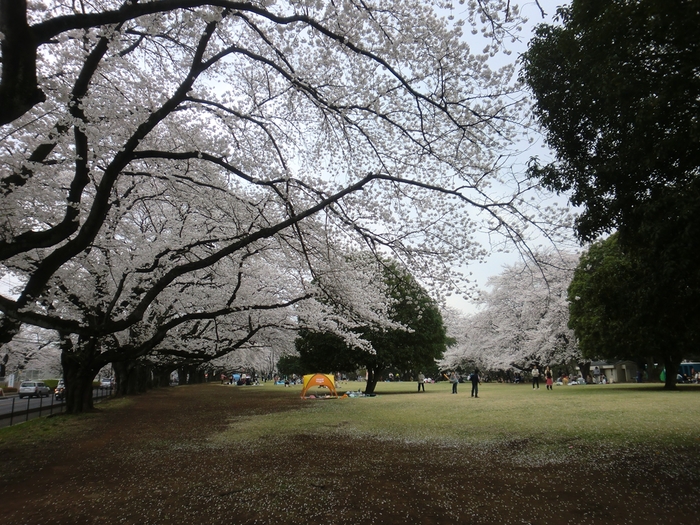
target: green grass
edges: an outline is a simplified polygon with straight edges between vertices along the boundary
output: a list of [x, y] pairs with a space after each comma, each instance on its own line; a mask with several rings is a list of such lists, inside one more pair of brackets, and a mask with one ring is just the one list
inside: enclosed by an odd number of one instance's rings
[[[415, 393], [416, 383], [400, 383], [379, 383], [376, 397], [321, 400], [304, 400], [298, 410], [235, 418], [232, 422], [237, 429], [244, 425], [246, 432], [233, 429], [220, 434], [213, 439], [222, 443], [257, 439], [261, 437], [301, 434], [336, 439], [367, 436], [383, 439], [419, 442], [487, 444], [493, 442], [533, 440], [542, 444], [572, 442], [616, 446], [636, 444], [697, 445], [700, 439], [697, 422], [700, 418], [700, 385], [684, 385], [674, 392], [664, 391], [660, 385], [619, 385], [556, 386], [552, 392], [542, 387], [534, 392], [530, 385], [481, 384], [479, 399], [470, 398], [470, 384], [459, 384], [459, 394], [453, 396], [448, 383], [428, 384], [425, 393]], [[262, 389], [277, 389], [282, 396], [300, 396], [301, 386], [286, 388], [267, 384]], [[340, 386], [340, 391], [361, 389], [362, 383], [346, 383]], [[257, 395], [263, 393], [247, 389], [243, 395]]]
[[0, 429], [0, 445], [20, 445], [27, 444], [38, 445], [45, 441], [49, 441], [58, 435], [67, 433], [78, 435], [82, 432], [87, 432], [100, 422], [105, 413], [125, 408], [132, 404], [132, 400], [128, 398], [115, 398], [106, 400], [100, 402], [98, 410], [77, 415], [69, 416], [62, 414], [56, 414], [52, 417], [41, 417]]

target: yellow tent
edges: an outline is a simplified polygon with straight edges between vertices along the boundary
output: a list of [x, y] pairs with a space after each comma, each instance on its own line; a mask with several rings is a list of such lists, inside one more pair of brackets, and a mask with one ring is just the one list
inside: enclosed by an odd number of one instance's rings
[[335, 389], [335, 382], [333, 374], [325, 374], [318, 373], [314, 374], [303, 375], [303, 387], [301, 397], [305, 399], [308, 388], [324, 386], [328, 388], [331, 394], [337, 398], [338, 395]]

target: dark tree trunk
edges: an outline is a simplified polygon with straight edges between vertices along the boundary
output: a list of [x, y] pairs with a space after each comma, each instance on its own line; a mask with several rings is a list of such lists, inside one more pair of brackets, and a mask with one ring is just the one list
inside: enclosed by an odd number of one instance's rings
[[152, 379], [151, 368], [147, 365], [142, 363], [138, 363], [135, 365], [136, 379], [136, 385], [137, 393], [145, 393], [151, 388], [152, 384]]
[[379, 376], [376, 370], [368, 367], [367, 372], [367, 380], [366, 387], [364, 393], [365, 395], [374, 394], [375, 389], [378, 381]]
[[116, 394], [122, 396], [127, 395], [128, 376], [129, 374], [128, 370], [129, 364], [128, 362], [115, 362], [112, 364], [115, 375], [116, 387]]
[[122, 372], [123, 379], [119, 387], [119, 393], [122, 395], [134, 395], [138, 393], [138, 381], [136, 368], [137, 364], [133, 361], [126, 361], [120, 364]]
[[664, 389], [669, 390], [675, 390], [677, 387], [677, 376], [681, 361], [682, 361], [681, 357], [676, 355], [664, 355], [664, 361], [666, 372], [666, 376], [665, 380]]
[[586, 362], [582, 362], [578, 363], [579, 368], [581, 373], [586, 381], [588, 381], [588, 377], [590, 374], [590, 361], [584, 361]]
[[170, 384], [170, 376], [172, 372], [172, 368], [159, 368], [154, 371], [155, 377], [155, 381], [156, 386], [161, 387], [168, 387]]
[[6, 124], [19, 117], [38, 103], [44, 101], [46, 97], [37, 85], [36, 64], [37, 45], [33, 33], [30, 29], [26, 16], [27, 0], [3, 0], [0, 4], [0, 31], [4, 36], [1, 45], [3, 59], [2, 64], [2, 74], [0, 80], [0, 124]]
[[78, 344], [77, 349], [72, 343], [69, 337], [64, 337], [61, 344], [62, 348], [61, 359], [63, 370], [63, 376], [66, 388], [65, 396], [67, 413], [76, 414], [91, 410], [93, 406], [93, 380], [99, 370], [107, 363], [97, 358], [96, 349], [96, 342], [92, 340]]
[[113, 373], [114, 371], [115, 387], [115, 395], [124, 395], [123, 390], [124, 375], [122, 368], [124, 363], [120, 363], [114, 362], [116, 363], [112, 363]]

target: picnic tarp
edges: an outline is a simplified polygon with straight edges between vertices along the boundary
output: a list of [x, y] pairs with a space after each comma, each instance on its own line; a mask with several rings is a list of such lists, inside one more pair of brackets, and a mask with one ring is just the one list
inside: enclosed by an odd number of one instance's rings
[[317, 373], [315, 374], [308, 374], [303, 376], [303, 387], [301, 397], [305, 400], [308, 389], [315, 387], [326, 386], [329, 390], [337, 399], [338, 395], [335, 388], [335, 380], [333, 374], [327, 374]]

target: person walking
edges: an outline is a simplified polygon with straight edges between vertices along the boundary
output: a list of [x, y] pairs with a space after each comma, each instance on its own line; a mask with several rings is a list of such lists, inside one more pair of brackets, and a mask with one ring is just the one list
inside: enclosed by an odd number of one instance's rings
[[479, 373], [479, 369], [475, 368], [474, 372], [470, 376], [471, 384], [472, 382], [471, 396], [478, 398], [478, 387], [481, 383], [481, 379]]
[[546, 385], [547, 390], [553, 390], [553, 376], [550, 368], [547, 366], [545, 371], [545, 375]]
[[457, 394], [457, 390], [459, 379], [459, 378], [458, 374], [454, 371], [453, 370], [450, 376], [450, 381], [452, 384], [452, 394]]
[[418, 378], [418, 392], [422, 391], [425, 392], [425, 388], [424, 385], [425, 381], [425, 377], [423, 373], [419, 371]]
[[539, 379], [540, 373], [538, 369], [537, 365], [534, 365], [531, 372], [533, 389], [537, 388], [538, 390], [539, 388]]

